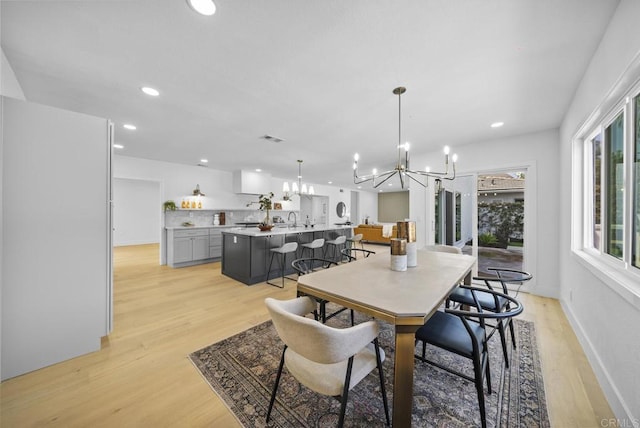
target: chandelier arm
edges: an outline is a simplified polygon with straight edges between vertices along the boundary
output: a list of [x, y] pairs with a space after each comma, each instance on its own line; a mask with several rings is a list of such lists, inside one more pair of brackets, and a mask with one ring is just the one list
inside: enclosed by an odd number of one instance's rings
[[428, 181], [426, 184], [412, 176], [413, 172], [407, 172], [407, 176], [412, 180], [419, 184], [423, 187], [426, 188], [428, 187]]
[[[380, 182], [376, 184], [374, 184], [374, 188], [377, 188], [388, 180], [392, 177], [399, 172], [396, 170], [392, 170], [394, 171], [390, 171], [388, 175]], [[384, 174], [381, 174], [377, 176], [378, 178], [382, 176]]]

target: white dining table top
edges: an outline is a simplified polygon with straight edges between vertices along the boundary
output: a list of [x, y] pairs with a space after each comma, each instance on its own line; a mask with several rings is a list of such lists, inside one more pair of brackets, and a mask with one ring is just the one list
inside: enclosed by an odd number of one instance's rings
[[473, 267], [476, 257], [422, 250], [418, 251], [418, 265], [401, 272], [391, 270], [389, 249], [384, 249], [369, 257], [326, 269], [321, 269], [309, 274], [300, 276], [298, 280], [298, 291], [331, 301], [370, 314], [393, 324], [414, 325], [421, 325], [431, 316], [454, 287], [463, 281]]

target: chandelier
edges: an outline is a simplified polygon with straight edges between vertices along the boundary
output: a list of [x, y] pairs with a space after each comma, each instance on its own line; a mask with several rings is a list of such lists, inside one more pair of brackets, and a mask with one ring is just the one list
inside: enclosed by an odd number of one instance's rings
[[[409, 184], [408, 178], [424, 187], [428, 187], [428, 178], [432, 177], [438, 180], [454, 180], [456, 175], [455, 165], [457, 161], [457, 154], [452, 154], [452, 172], [449, 171], [449, 156], [450, 150], [448, 146], [444, 146], [445, 162], [445, 168], [444, 172], [432, 172], [428, 166], [423, 170], [411, 170], [409, 164], [409, 153], [410, 145], [407, 141], [402, 145], [401, 130], [401, 95], [406, 92], [406, 87], [398, 87], [393, 90], [393, 94], [398, 95], [399, 114], [398, 115], [398, 158], [395, 168], [384, 172], [379, 173], [374, 168], [371, 174], [358, 176], [358, 164], [359, 156], [356, 152], [354, 156], [353, 171], [355, 184], [360, 184], [368, 181], [372, 182], [374, 188], [377, 188], [392, 177], [398, 175], [402, 190]], [[423, 183], [422, 177], [426, 177]]]
[[297, 160], [298, 164], [298, 173], [297, 182], [293, 181], [290, 188], [288, 182], [284, 182], [282, 190], [284, 194], [282, 198], [286, 201], [291, 200], [292, 195], [288, 192], [292, 191], [296, 195], [315, 195], [314, 187], [311, 185], [307, 186], [306, 184], [302, 182], [301, 166], [304, 160]]

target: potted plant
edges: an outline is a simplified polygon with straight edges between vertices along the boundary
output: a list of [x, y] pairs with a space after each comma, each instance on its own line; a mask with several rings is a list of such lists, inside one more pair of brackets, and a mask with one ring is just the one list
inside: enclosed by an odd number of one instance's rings
[[173, 200], [168, 200], [163, 203], [164, 212], [169, 211], [174, 211], [178, 208]]
[[256, 203], [259, 204], [259, 209], [262, 211], [266, 211], [266, 215], [262, 223], [258, 227], [263, 231], [271, 230], [273, 227], [269, 213], [272, 208], [272, 199], [275, 193], [271, 192], [266, 195], [259, 195], [258, 201], [248, 203], [247, 206], [249, 206]]

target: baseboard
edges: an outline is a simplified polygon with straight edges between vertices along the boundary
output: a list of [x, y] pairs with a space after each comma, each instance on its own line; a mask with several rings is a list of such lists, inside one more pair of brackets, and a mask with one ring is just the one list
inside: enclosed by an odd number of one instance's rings
[[129, 246], [141, 245], [152, 244], [158, 244], [160, 243], [156, 240], [157, 241], [125, 241], [114, 243], [114, 247]]
[[[616, 426], [623, 426], [636, 427], [639, 422], [634, 416], [631, 410], [626, 404], [623, 398], [611, 378], [608, 371], [602, 362], [591, 341], [585, 333], [583, 327], [577, 319], [571, 309], [565, 304], [564, 300], [560, 300], [561, 306], [569, 322], [572, 327], [585, 354], [593, 370], [607, 400], [616, 418], [619, 422]], [[623, 423], [627, 425], [620, 425]]]

